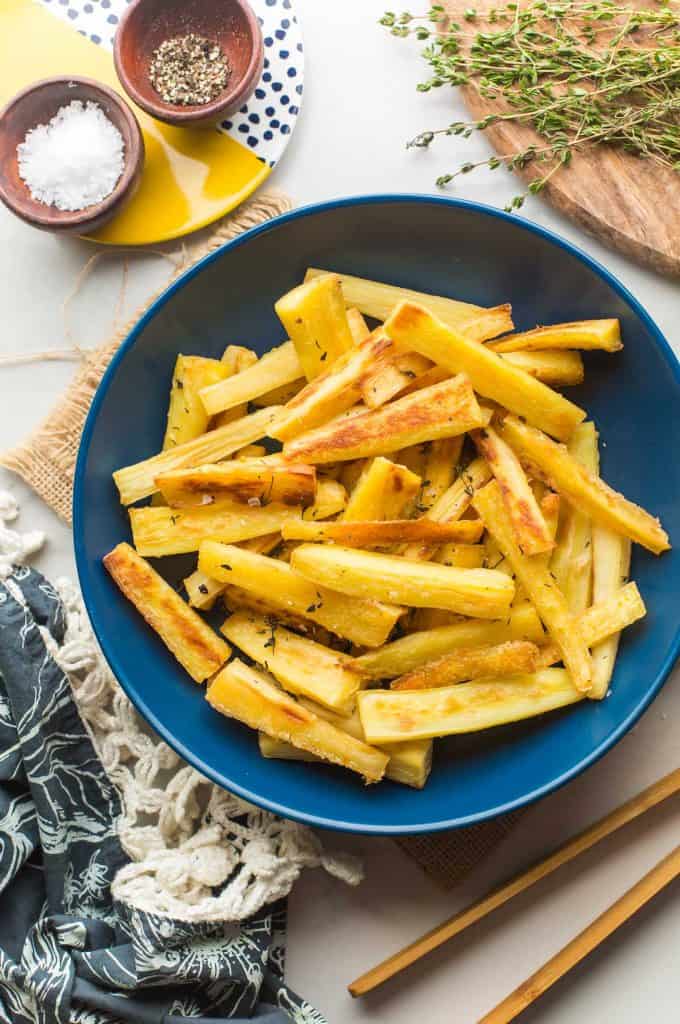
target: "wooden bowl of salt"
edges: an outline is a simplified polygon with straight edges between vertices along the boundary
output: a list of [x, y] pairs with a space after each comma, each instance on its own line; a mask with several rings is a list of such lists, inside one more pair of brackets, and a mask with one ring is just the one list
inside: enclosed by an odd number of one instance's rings
[[21, 219], [35, 227], [51, 232], [85, 234], [93, 232], [116, 214], [133, 194], [140, 180], [144, 161], [144, 143], [137, 120], [127, 103], [110, 88], [91, 79], [75, 77], [42, 79], [18, 93], [0, 113], [0, 200]]

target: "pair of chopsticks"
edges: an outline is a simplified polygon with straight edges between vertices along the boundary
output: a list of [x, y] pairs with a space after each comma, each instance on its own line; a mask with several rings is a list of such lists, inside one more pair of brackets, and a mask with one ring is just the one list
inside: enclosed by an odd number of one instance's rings
[[[561, 846], [547, 858], [493, 891], [476, 903], [445, 921], [350, 984], [349, 992], [356, 997], [366, 994], [489, 914], [621, 828], [680, 791], [680, 768], [666, 776]], [[680, 845], [665, 858], [599, 917], [481, 1020], [477, 1024], [508, 1024], [680, 874]]]

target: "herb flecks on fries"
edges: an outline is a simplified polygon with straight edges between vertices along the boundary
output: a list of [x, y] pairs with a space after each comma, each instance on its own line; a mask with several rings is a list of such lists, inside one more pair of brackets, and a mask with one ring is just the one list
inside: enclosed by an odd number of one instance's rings
[[[505, 296], [493, 308], [329, 271], [309, 269], [303, 282], [275, 304], [287, 336], [260, 358], [244, 345], [229, 345], [221, 356], [180, 355], [174, 367], [162, 450], [113, 474], [123, 505], [128, 505], [134, 547], [122, 542], [103, 560], [108, 573], [194, 681], [208, 682], [207, 699], [216, 710], [254, 730], [262, 757], [300, 763], [288, 771], [315, 771], [321, 761], [353, 771], [372, 783], [384, 778], [419, 789], [425, 785], [431, 768], [433, 739], [486, 729], [534, 717], [583, 700], [602, 699], [616, 682], [615, 663], [623, 631], [646, 616], [645, 604], [629, 573], [632, 541], [659, 555], [671, 545], [658, 519], [608, 486], [599, 475], [598, 432], [583, 410], [555, 389], [582, 382], [591, 349], [614, 354], [623, 346], [618, 319], [581, 320], [516, 330]], [[181, 595], [145, 560], [192, 552], [197, 556]], [[200, 614], [223, 605], [228, 614], [220, 636]]]

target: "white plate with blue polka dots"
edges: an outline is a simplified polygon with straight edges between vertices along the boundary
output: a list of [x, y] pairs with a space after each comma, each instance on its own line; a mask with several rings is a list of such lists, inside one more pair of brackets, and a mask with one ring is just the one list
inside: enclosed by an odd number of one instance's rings
[[[264, 72], [248, 103], [214, 130], [178, 128], [161, 124], [135, 108], [145, 138], [146, 154], [145, 170], [139, 190], [129, 204], [94, 237], [99, 241], [127, 245], [155, 243], [182, 236], [219, 218], [242, 202], [264, 181], [283, 154], [294, 129], [303, 95], [304, 64], [302, 34], [292, 0], [249, 0], [262, 29], [264, 44]], [[34, 79], [60, 74], [89, 75], [122, 91], [113, 67], [112, 44], [118, 22], [128, 3], [124, 0], [12, 0], [11, 4], [0, 4], [0, 104]], [[21, 47], [14, 45], [20, 36]]]

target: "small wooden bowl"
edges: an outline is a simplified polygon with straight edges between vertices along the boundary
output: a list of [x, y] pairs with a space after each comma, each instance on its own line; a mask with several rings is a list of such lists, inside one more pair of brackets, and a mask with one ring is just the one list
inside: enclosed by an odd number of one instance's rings
[[[0, 113], [0, 200], [20, 218], [35, 227], [52, 232], [86, 234], [95, 230], [116, 214], [133, 194], [140, 180], [144, 159], [144, 143], [138, 123], [128, 104], [111, 89], [87, 77], [41, 79], [17, 94]], [[59, 109], [75, 100], [92, 101], [98, 104], [108, 118], [121, 133], [125, 147], [123, 172], [112, 192], [101, 202], [77, 211], [64, 211], [34, 199], [25, 183], [19, 175], [17, 146], [24, 141], [28, 131], [51, 120]]]
[[[133, 101], [152, 116], [162, 121], [180, 126], [217, 123], [238, 110], [249, 98], [262, 74], [264, 51], [261, 31], [256, 17], [246, 0], [133, 0], [122, 17], [114, 40], [114, 63], [122, 86]], [[210, 103], [198, 105], [176, 105], [165, 102], [150, 83], [149, 70], [153, 53], [164, 40], [194, 32], [220, 45], [232, 70], [226, 88]]]

